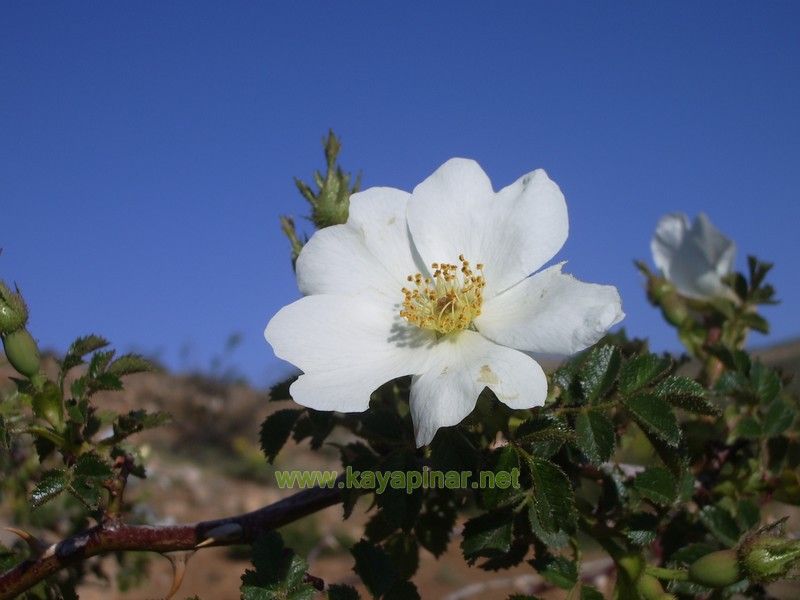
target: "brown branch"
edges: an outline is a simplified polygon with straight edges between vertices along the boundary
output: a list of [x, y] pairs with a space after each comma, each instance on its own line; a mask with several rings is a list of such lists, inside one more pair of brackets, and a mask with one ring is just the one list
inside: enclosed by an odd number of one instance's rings
[[205, 547], [251, 543], [261, 533], [277, 528], [340, 502], [342, 496], [337, 482], [330, 488], [315, 488], [304, 490], [255, 511], [236, 516], [184, 525], [166, 526], [154, 526], [132, 525], [111, 521], [101, 524], [47, 547], [38, 555], [24, 561], [0, 576], [0, 600], [10, 600], [57, 571], [96, 555], [119, 551], [151, 551], [161, 553], [190, 550]]

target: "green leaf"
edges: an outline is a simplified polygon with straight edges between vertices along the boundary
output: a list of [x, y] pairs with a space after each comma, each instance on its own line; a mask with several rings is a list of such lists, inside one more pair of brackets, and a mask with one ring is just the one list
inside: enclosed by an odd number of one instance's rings
[[[422, 493], [419, 489], [413, 493], [409, 493], [404, 489], [397, 489], [390, 485], [382, 493], [375, 495], [375, 502], [383, 511], [390, 522], [406, 531], [411, 530], [416, 522], [422, 505]], [[407, 450], [400, 450], [387, 456], [381, 465], [381, 470], [395, 472], [409, 472], [418, 469], [419, 464], [415, 454]]]
[[587, 410], [579, 413], [576, 419], [576, 430], [578, 446], [591, 463], [598, 464], [603, 463], [609, 459], [614, 450], [615, 434], [612, 422], [601, 412], [594, 410]]
[[82, 357], [90, 353], [109, 345], [109, 342], [104, 338], [95, 334], [91, 334], [86, 336], [77, 338], [68, 349], [67, 354], [71, 354], [80, 357]]
[[414, 530], [420, 545], [437, 557], [444, 553], [447, 548], [456, 519], [457, 513], [451, 491], [446, 490], [430, 490], [424, 501], [424, 508], [417, 521]]
[[760, 362], [756, 362], [750, 367], [749, 379], [754, 392], [760, 401], [764, 404], [770, 403], [779, 394], [781, 387], [781, 383], [780, 378], [775, 370], [765, 366]]
[[335, 583], [328, 586], [328, 596], [329, 600], [362, 600], [355, 588], [349, 585], [346, 585], [342, 583]]
[[[529, 516], [534, 531], [546, 544], [556, 546], [565, 541], [565, 535], [574, 532], [577, 518], [577, 513], [573, 490], [568, 478], [558, 466], [547, 460], [536, 457], [532, 457], [529, 463], [533, 486], [531, 505]], [[547, 539], [542, 538], [543, 534]]]
[[70, 477], [68, 471], [60, 469], [46, 471], [39, 482], [33, 489], [31, 493], [31, 503], [34, 508], [38, 508], [45, 503], [59, 495], [67, 489], [70, 483]]
[[396, 524], [386, 516], [386, 511], [379, 509], [370, 519], [364, 527], [364, 533], [366, 538], [373, 543], [378, 543], [383, 541], [398, 529]]
[[515, 438], [518, 444], [528, 447], [531, 453], [538, 456], [547, 457], [554, 455], [566, 441], [574, 441], [574, 433], [563, 419], [549, 414], [539, 414], [519, 424], [515, 432]]
[[117, 440], [121, 440], [135, 433], [148, 429], [160, 426], [170, 421], [171, 417], [168, 413], [160, 412], [150, 413], [143, 409], [137, 409], [116, 418], [112, 425], [114, 436]]
[[122, 390], [123, 386], [121, 380], [115, 375], [110, 373], [102, 372], [91, 378], [88, 381], [87, 391], [90, 396], [99, 391], [115, 391]]
[[397, 571], [398, 576], [403, 579], [410, 579], [417, 571], [419, 564], [419, 550], [417, 542], [413, 535], [398, 532], [387, 539], [383, 544], [383, 549], [387, 552], [394, 564]]
[[625, 537], [633, 544], [641, 547], [650, 545], [656, 538], [659, 519], [654, 514], [641, 512], [631, 515], [626, 524], [625, 531]]
[[768, 438], [774, 437], [779, 435], [788, 429], [793, 424], [796, 414], [794, 409], [780, 398], [776, 398], [769, 406], [763, 419], [763, 429], [764, 435]]
[[657, 504], [666, 506], [671, 504], [675, 501], [677, 493], [675, 477], [668, 470], [660, 467], [651, 467], [636, 476], [633, 485], [636, 490], [644, 497]]
[[681, 434], [676, 417], [671, 407], [664, 400], [653, 394], [641, 393], [625, 399], [624, 404], [638, 424], [648, 433], [652, 434], [671, 447], [677, 447], [681, 439]]
[[494, 511], [482, 514], [467, 521], [464, 527], [463, 538], [461, 544], [462, 553], [469, 564], [473, 564], [478, 557], [493, 557], [506, 553], [510, 550], [512, 537], [512, 513], [506, 509], [502, 511]]
[[112, 360], [115, 354], [115, 350], [110, 350], [106, 351], [98, 351], [93, 354], [90, 360], [87, 372], [89, 378], [92, 379], [106, 372], [108, 366]]
[[741, 316], [743, 322], [750, 328], [763, 334], [768, 334], [770, 330], [769, 322], [763, 317], [757, 313], [753, 312], [748, 312]]
[[751, 500], [741, 499], [737, 504], [737, 520], [742, 530], [749, 530], [757, 526], [761, 520], [761, 512], [757, 503]]
[[579, 372], [580, 384], [585, 400], [590, 403], [594, 403], [602, 399], [611, 388], [615, 380], [620, 367], [621, 355], [617, 347], [609, 345], [594, 347], [589, 353]]
[[582, 584], [580, 592], [580, 600], [604, 600], [603, 594], [595, 588], [593, 587]]
[[412, 582], [405, 580], [399, 580], [392, 584], [383, 597], [383, 600], [420, 600], [420, 596], [416, 587]]
[[107, 372], [120, 377], [131, 374], [150, 371], [153, 371], [153, 364], [142, 356], [137, 354], [130, 353], [121, 356], [109, 364]]
[[460, 429], [461, 428], [443, 428], [438, 431], [430, 446], [430, 465], [432, 469], [444, 471], [454, 470], [459, 471], [466, 470], [473, 471], [477, 468], [478, 454], [473, 445]]
[[103, 489], [97, 480], [86, 478], [75, 478], [69, 486], [68, 491], [71, 495], [81, 502], [88, 510], [95, 510], [99, 507], [102, 496]]
[[55, 450], [56, 446], [51, 440], [35, 434], [34, 441], [34, 446], [40, 463], [44, 462]]
[[91, 453], [87, 453], [80, 456], [77, 460], [74, 470], [74, 475], [77, 477], [105, 480], [111, 477], [114, 474], [111, 468], [102, 458], [95, 454]]
[[552, 584], [563, 589], [569, 589], [576, 585], [578, 578], [578, 567], [577, 563], [562, 556], [558, 556], [547, 562], [545, 567], [539, 569], [540, 575], [546, 580]]
[[742, 533], [731, 515], [721, 507], [712, 505], [708, 505], [703, 508], [699, 515], [702, 522], [711, 533], [722, 543], [728, 547], [732, 547], [736, 546]]
[[624, 395], [628, 395], [653, 383], [660, 378], [667, 374], [671, 366], [671, 359], [652, 354], [645, 354], [636, 356], [623, 365], [620, 371], [619, 382], [619, 390]]
[[686, 377], [676, 376], [669, 376], [654, 387], [654, 393], [674, 405], [690, 412], [706, 415], [716, 416], [721, 413], [720, 409], [708, 401], [705, 388], [695, 380]]
[[356, 589], [351, 586], [343, 584], [333, 584], [329, 586], [327, 591], [329, 600], [360, 600], [360, 596], [356, 590]]
[[737, 437], [748, 439], [757, 439], [763, 437], [763, 431], [761, 425], [753, 416], [745, 415], [740, 419], [735, 428], [734, 432]]
[[380, 597], [398, 580], [398, 572], [390, 556], [381, 548], [365, 540], [361, 540], [350, 549], [355, 561], [353, 569], [373, 596]]
[[242, 575], [241, 598], [245, 600], [311, 600], [317, 591], [304, 580], [308, 564], [284, 546], [280, 535], [273, 531], [259, 536], [253, 544], [252, 562], [256, 570], [248, 570]]
[[108, 346], [109, 342], [105, 339], [96, 335], [92, 334], [87, 336], [78, 338], [72, 343], [60, 364], [60, 379], [61, 381], [68, 371], [77, 366], [84, 363], [83, 357], [88, 354], [104, 347]]
[[269, 401], [280, 401], [289, 400], [291, 397], [289, 390], [291, 385], [298, 379], [298, 375], [294, 375], [279, 382], [271, 387], [269, 391]]
[[74, 399], [68, 399], [65, 403], [66, 412], [69, 420], [78, 425], [84, 425], [87, 421], [90, 415], [88, 400], [85, 399], [78, 401]]
[[[493, 453], [493, 467], [491, 470], [495, 473], [502, 472], [511, 473], [515, 469], [519, 470], [519, 458], [517, 453], [513, 446], [507, 445]], [[482, 490], [482, 496], [485, 506], [490, 509], [498, 506], [520, 491], [509, 487], [505, 489], [496, 486], [494, 487], [488, 487]]]
[[261, 426], [260, 433], [260, 441], [261, 447], [268, 461], [272, 463], [285, 444], [295, 423], [303, 411], [299, 409], [282, 409], [268, 416]]

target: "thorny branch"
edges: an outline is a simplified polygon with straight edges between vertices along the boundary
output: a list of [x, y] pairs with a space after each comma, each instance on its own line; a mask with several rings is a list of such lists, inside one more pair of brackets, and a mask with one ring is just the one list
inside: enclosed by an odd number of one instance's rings
[[315, 488], [304, 490], [255, 511], [236, 516], [184, 525], [160, 526], [129, 525], [110, 520], [52, 545], [41, 547], [38, 553], [14, 567], [0, 576], [0, 600], [10, 600], [59, 570], [93, 556], [119, 551], [151, 551], [161, 553], [191, 550], [206, 547], [252, 543], [259, 534], [277, 528], [340, 502], [342, 497], [337, 483], [331, 488]]

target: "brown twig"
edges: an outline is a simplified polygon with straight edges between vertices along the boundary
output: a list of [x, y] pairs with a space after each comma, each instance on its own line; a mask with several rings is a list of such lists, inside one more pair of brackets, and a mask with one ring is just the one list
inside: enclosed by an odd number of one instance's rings
[[277, 528], [340, 502], [341, 496], [337, 481], [332, 488], [314, 488], [301, 491], [277, 502], [246, 514], [192, 524], [169, 526], [152, 526], [132, 525], [111, 521], [104, 523], [49, 546], [40, 554], [24, 561], [0, 576], [0, 600], [10, 600], [57, 571], [96, 555], [120, 551], [151, 551], [161, 553], [191, 550], [203, 547], [251, 543], [261, 533]]

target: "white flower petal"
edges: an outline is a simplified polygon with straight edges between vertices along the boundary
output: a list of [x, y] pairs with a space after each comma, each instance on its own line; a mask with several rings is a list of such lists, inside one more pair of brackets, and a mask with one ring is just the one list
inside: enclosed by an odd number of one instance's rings
[[412, 245], [406, 221], [406, 209], [410, 194], [393, 188], [371, 188], [351, 196], [347, 224], [328, 227], [316, 232], [302, 250], [297, 262], [298, 286], [303, 294], [353, 294], [364, 290], [377, 291], [396, 300], [400, 298], [406, 276], [418, 272], [420, 268], [413, 260]]
[[547, 394], [547, 380], [540, 366], [532, 358], [518, 351], [495, 344], [474, 331], [464, 331], [458, 334], [441, 339], [431, 351], [431, 356], [425, 372], [413, 378], [410, 399], [410, 406], [418, 447], [430, 443], [439, 427], [457, 425], [474, 409], [479, 393], [488, 386], [502, 402], [515, 409], [527, 408], [543, 405]]
[[713, 266], [716, 273], [722, 277], [732, 271], [735, 257], [735, 244], [715, 227], [704, 213], [700, 213], [692, 227], [692, 237], [697, 240], [697, 244], [701, 247], [708, 263]]
[[511, 235], [512, 248], [504, 247], [493, 254], [499, 262], [503, 278], [497, 288], [499, 292], [519, 282], [540, 268], [556, 255], [567, 239], [569, 230], [567, 206], [563, 194], [558, 186], [548, 176], [544, 170], [539, 169], [522, 177], [514, 183], [498, 192], [496, 202], [507, 204], [507, 217], [502, 229], [495, 232], [495, 244]]
[[362, 236], [366, 247], [401, 285], [405, 284], [407, 276], [419, 272], [420, 268], [414, 258], [413, 246], [407, 224], [407, 207], [411, 194], [397, 189], [386, 187], [374, 187], [352, 195], [350, 199], [348, 226], [359, 232]]
[[415, 188], [408, 206], [408, 222], [415, 245], [427, 268], [434, 262], [447, 262], [458, 265], [458, 255], [463, 254], [474, 263], [487, 261], [478, 256], [482, 251], [482, 238], [494, 193], [489, 179], [478, 164], [471, 160], [455, 158], [448, 161]]
[[684, 237], [691, 225], [686, 214], [674, 213], [663, 216], [658, 222], [655, 233], [651, 241], [651, 250], [656, 267], [666, 274], [673, 260], [683, 243]]
[[304, 246], [297, 260], [296, 267], [298, 287], [303, 295], [322, 294], [351, 294], [365, 291], [387, 295], [387, 291], [397, 286], [395, 280], [373, 255], [367, 250], [362, 236], [352, 228], [346, 225], [335, 225], [317, 231]]
[[383, 383], [400, 376], [422, 372], [429, 358], [428, 348], [434, 340], [433, 334], [411, 326], [398, 315], [396, 308], [373, 297], [365, 296], [312, 295], [301, 299], [281, 309], [267, 325], [265, 336], [277, 356], [292, 363], [306, 373], [291, 387], [292, 397], [299, 404], [320, 410], [363, 411], [368, 407], [370, 394]]
[[408, 208], [408, 222], [415, 246], [427, 267], [434, 262], [458, 263], [460, 253], [474, 264], [483, 263], [486, 267], [487, 295], [493, 295], [519, 282], [554, 256], [566, 239], [568, 231], [567, 210], [563, 195], [556, 184], [549, 179], [543, 170], [534, 171], [495, 194], [488, 178], [476, 162], [464, 159], [451, 159], [414, 189]]
[[533, 353], [567, 355], [580, 351], [595, 343], [613, 326], [624, 318], [619, 293], [614, 286], [585, 283], [561, 272], [562, 263], [531, 276], [507, 291], [487, 301], [479, 318], [474, 322], [479, 332], [497, 343]]

